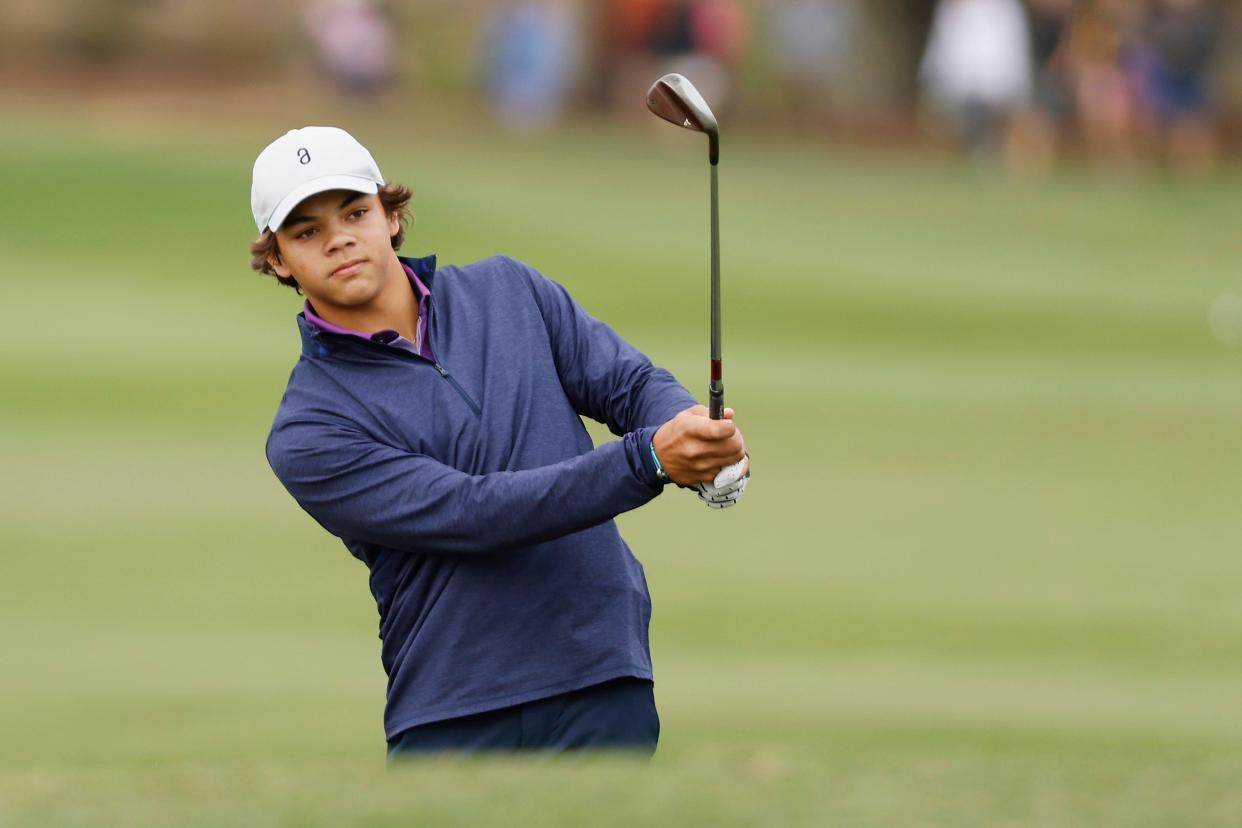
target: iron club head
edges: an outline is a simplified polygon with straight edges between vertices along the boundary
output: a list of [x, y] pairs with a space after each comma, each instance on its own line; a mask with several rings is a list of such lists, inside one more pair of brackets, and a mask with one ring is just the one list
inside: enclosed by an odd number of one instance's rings
[[664, 120], [690, 130], [706, 133], [709, 138], [709, 162], [714, 165], [718, 163], [719, 151], [719, 133], [717, 121], [709, 106], [698, 91], [688, 79], [678, 73], [669, 73], [657, 80], [647, 92], [646, 100], [649, 109]]

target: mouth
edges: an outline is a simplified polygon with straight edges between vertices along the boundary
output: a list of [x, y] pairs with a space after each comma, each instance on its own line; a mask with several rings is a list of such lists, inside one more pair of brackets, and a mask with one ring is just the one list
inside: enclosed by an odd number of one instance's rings
[[352, 276], [357, 274], [365, 263], [366, 259], [353, 259], [344, 263], [331, 272], [331, 277], [343, 278]]

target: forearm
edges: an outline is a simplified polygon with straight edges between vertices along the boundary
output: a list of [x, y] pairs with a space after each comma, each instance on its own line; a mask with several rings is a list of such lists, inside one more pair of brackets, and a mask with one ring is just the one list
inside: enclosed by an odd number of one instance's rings
[[280, 436], [275, 434], [278, 449], [268, 453], [278, 477], [305, 511], [336, 536], [421, 554], [490, 554], [561, 536], [599, 524], [654, 498], [661, 491], [647, 449], [655, 429], [646, 427], [580, 456], [536, 469], [469, 475], [428, 458], [371, 442], [315, 439], [297, 441], [308, 448], [279, 450]]

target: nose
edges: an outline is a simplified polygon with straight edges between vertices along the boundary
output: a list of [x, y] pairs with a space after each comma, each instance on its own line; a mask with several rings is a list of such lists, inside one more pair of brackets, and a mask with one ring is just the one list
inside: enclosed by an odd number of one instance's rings
[[342, 223], [333, 221], [329, 226], [325, 235], [325, 252], [330, 254], [354, 245], [356, 240], [347, 227]]

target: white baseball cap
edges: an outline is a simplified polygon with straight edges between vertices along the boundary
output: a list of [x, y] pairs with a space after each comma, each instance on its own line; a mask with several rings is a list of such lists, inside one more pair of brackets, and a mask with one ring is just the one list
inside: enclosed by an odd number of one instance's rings
[[369, 151], [347, 132], [335, 127], [309, 126], [291, 130], [271, 143], [258, 155], [253, 168], [251, 201], [254, 218], [259, 230], [277, 230], [295, 206], [308, 197], [330, 190], [341, 189], [373, 194], [385, 183], [379, 169]]

